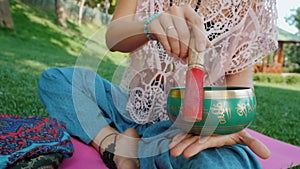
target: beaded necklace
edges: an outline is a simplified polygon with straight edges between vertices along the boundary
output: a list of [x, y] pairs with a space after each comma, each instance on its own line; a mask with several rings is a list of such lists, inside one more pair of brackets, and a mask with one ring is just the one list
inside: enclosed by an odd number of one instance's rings
[[[197, 0], [197, 2], [196, 6], [194, 10], [196, 12], [198, 12], [198, 10], [202, 0]], [[170, 6], [173, 6], [173, 0], [170, 0]]]
[[[211, 28], [212, 23], [210, 21], [205, 23], [204, 22], [204, 26], [205, 30], [209, 30], [210, 26]], [[197, 0], [197, 2], [196, 6], [194, 10], [196, 12], [198, 12], [199, 8], [200, 5], [202, 0]], [[173, 6], [173, 0], [170, 0], [170, 7]], [[208, 38], [211, 40], [214, 38], [210, 37]], [[215, 34], [219, 34], [221, 33], [217, 33]]]

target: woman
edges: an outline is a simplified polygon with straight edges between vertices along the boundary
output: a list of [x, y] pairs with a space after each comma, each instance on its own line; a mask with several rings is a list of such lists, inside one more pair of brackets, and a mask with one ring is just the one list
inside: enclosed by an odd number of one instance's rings
[[213, 0], [175, 0], [119, 0], [112, 21], [107, 30], [106, 39], [107, 45], [111, 51], [131, 52], [131, 60], [130, 65], [124, 74], [120, 87], [114, 85], [88, 70], [64, 68], [60, 69], [51, 69], [44, 72], [39, 83], [41, 99], [51, 116], [64, 120], [71, 135], [78, 137], [87, 144], [91, 144], [96, 148], [109, 168], [244, 168], [260, 168], [258, 161], [246, 145], [257, 155], [262, 158], [268, 158], [270, 154], [267, 148], [260, 141], [250, 136], [245, 130], [229, 135], [201, 137], [183, 133], [172, 124], [168, 118], [165, 107], [167, 93], [171, 87], [184, 86], [185, 74], [187, 70], [186, 60], [190, 47], [204, 56], [206, 72], [205, 85], [221, 85], [253, 87], [252, 80], [252, 66], [258, 59], [276, 48], [276, 13], [274, 0], [237, 0], [231, 1]]

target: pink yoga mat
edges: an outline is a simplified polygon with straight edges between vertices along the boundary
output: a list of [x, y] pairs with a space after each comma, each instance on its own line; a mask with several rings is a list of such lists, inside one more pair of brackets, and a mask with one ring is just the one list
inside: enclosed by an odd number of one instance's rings
[[258, 158], [263, 168], [264, 169], [285, 169], [294, 166], [300, 165], [300, 147], [289, 144], [272, 138], [262, 134], [253, 130], [247, 129], [247, 130], [253, 137], [257, 138], [264, 143], [268, 147], [271, 152], [271, 157], [266, 160], [265, 160]]
[[[264, 169], [285, 169], [294, 166], [300, 165], [300, 147], [295, 146], [269, 137], [255, 131], [248, 129], [246, 130], [253, 136], [257, 138], [267, 145], [271, 152], [271, 156], [269, 159], [265, 160], [258, 158], [263, 168]], [[59, 169], [108, 169], [102, 161], [98, 153], [95, 149], [90, 146], [83, 143], [72, 137], [72, 141], [74, 145], [75, 150], [73, 156], [64, 160]]]
[[72, 142], [74, 146], [74, 152], [72, 157], [64, 159], [64, 160], [59, 169], [107, 169], [100, 156], [96, 150], [91, 146], [87, 145], [80, 141], [74, 138], [71, 138]]

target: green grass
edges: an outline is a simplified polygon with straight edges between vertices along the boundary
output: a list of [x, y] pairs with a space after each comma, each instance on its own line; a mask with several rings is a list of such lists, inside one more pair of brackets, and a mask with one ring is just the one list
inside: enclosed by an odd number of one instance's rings
[[[100, 63], [101, 69], [94, 67], [100, 75], [109, 79], [117, 65], [118, 60], [123, 59], [125, 54], [108, 52], [104, 43], [103, 33], [106, 27], [90, 24], [86, 24], [79, 28], [71, 22], [68, 22], [68, 29], [57, 26], [55, 14], [50, 11], [25, 4], [18, 0], [11, 0], [11, 9], [15, 25], [15, 30], [0, 28], [0, 79], [1, 83], [0, 88], [0, 112], [7, 113], [25, 115], [30, 115], [47, 116], [45, 109], [40, 103], [37, 91], [37, 85], [39, 77], [43, 70], [52, 67], [68, 67], [76, 65], [86, 66], [79, 62], [83, 57], [94, 56], [98, 57], [97, 63], [100, 58], [105, 61]], [[102, 35], [98, 38], [95, 37], [100, 34]]]
[[300, 85], [287, 85], [281, 84], [259, 83], [255, 83], [255, 92], [257, 100], [257, 115], [254, 121], [250, 127], [255, 130], [277, 139], [287, 142], [300, 146], [300, 139], [299, 135], [300, 131], [300, 105], [299, 107], [300, 99]]
[[[68, 22], [68, 28], [65, 29], [57, 25], [53, 12], [38, 8], [22, 3], [18, 0], [11, 0], [12, 13], [16, 28], [13, 30], [0, 28], [0, 79], [1, 83], [0, 88], [0, 112], [12, 114], [27, 115], [48, 116], [44, 108], [40, 103], [37, 91], [37, 85], [39, 77], [43, 70], [52, 67], [84, 66], [97, 71], [100, 75], [109, 80], [112, 80], [113, 74], [117, 68], [123, 68], [121, 61], [126, 60], [126, 54], [108, 52], [104, 44], [104, 35], [105, 27], [91, 24], [86, 24], [79, 28], [71, 22]], [[255, 83], [255, 91], [258, 103], [256, 119], [250, 127], [255, 130], [272, 137], [292, 144], [300, 146], [300, 139], [299, 135], [300, 131], [300, 85], [294, 85], [263, 83]]]

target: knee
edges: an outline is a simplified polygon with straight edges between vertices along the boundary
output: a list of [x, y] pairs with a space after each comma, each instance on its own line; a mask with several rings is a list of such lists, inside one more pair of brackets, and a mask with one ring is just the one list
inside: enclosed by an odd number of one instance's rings
[[55, 87], [56, 88], [61, 88], [62, 86], [71, 85], [73, 84], [79, 86], [88, 81], [92, 81], [95, 77], [96, 76], [95, 72], [93, 72], [87, 69], [83, 68], [51, 68], [42, 72], [42, 73], [39, 79], [39, 89], [46, 89]]
[[61, 73], [60, 68], [51, 68], [42, 72], [39, 79], [38, 86], [39, 90], [48, 89], [54, 86], [55, 85], [60, 85], [60, 82], [63, 78], [64, 80], [62, 72]]
[[61, 79], [62, 75], [60, 68], [49, 68], [51, 69], [44, 70], [41, 75], [39, 81], [47, 81], [51, 80], [50, 81], [54, 80]]

